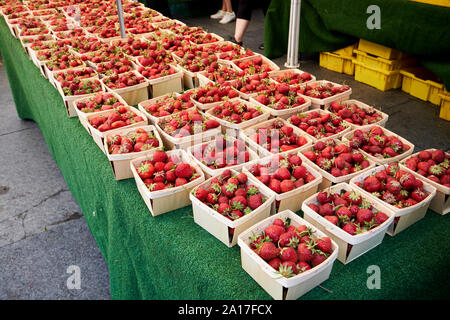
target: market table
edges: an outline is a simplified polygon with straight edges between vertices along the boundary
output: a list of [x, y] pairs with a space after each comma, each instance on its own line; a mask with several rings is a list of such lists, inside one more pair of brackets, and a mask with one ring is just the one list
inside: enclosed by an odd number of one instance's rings
[[[76, 118], [68, 118], [60, 95], [28, 58], [17, 39], [13, 38], [4, 21], [0, 17], [0, 48], [12, 91], [18, 115], [22, 119], [31, 119], [39, 125], [51, 154], [59, 167], [71, 191], [81, 208], [86, 221], [107, 263], [110, 275], [111, 299], [267, 299], [271, 298], [241, 267], [239, 246], [228, 249], [218, 240], [194, 223], [190, 206], [156, 217], [151, 216], [137, 189], [133, 179], [115, 181], [108, 160]], [[450, 286], [444, 284], [448, 277], [450, 243], [448, 239], [450, 219], [430, 211], [425, 218], [394, 238], [386, 236], [381, 245], [346, 266], [336, 260], [330, 279], [322, 285], [333, 292], [317, 287], [301, 298], [303, 299], [432, 299], [450, 296]], [[381, 270], [381, 290], [369, 290], [366, 285], [368, 277], [367, 267], [377, 265]]]
[[[333, 51], [355, 43], [360, 39], [364, 39], [390, 47], [415, 56], [426, 67], [439, 76], [448, 89], [450, 89], [450, 27], [450, 7], [437, 6], [405, 0], [301, 0], [299, 51], [305, 53]], [[272, 1], [266, 15], [264, 33], [265, 55], [270, 58], [279, 57], [287, 52], [289, 27], [290, 7], [290, 0]], [[366, 23], [371, 14], [367, 12], [367, 8], [372, 5], [376, 5], [380, 8], [381, 22], [381, 29], [368, 29]]]

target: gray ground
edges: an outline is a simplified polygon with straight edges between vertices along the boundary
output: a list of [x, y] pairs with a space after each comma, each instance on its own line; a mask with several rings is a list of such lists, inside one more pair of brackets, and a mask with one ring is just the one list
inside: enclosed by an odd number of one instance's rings
[[[0, 108], [2, 112], [0, 125], [0, 174], [0, 299], [109, 299], [109, 278], [107, 266], [86, 224], [79, 207], [70, 192], [58, 168], [50, 154], [38, 127], [34, 122], [20, 120], [16, 113], [4, 67], [0, 67]], [[303, 60], [299, 69], [313, 73], [318, 79], [325, 79], [340, 83], [345, 82], [351, 86], [353, 91], [352, 97], [377, 107], [390, 116], [387, 128], [410, 140], [419, 150], [430, 147], [449, 149], [450, 133], [450, 123], [438, 118], [439, 108], [410, 96], [399, 90], [383, 92], [355, 81], [351, 76], [343, 75], [321, 68], [315, 60]], [[257, 47], [263, 42], [263, 18], [261, 10], [256, 10], [244, 39], [244, 45], [257, 52], [261, 52]], [[187, 24], [201, 26], [226, 38], [234, 33], [234, 24], [222, 25], [206, 17], [201, 18], [182, 18]], [[81, 289], [68, 289], [67, 282], [72, 273], [67, 273], [67, 268], [74, 265], [80, 268]], [[282, 68], [286, 58], [273, 59]]]

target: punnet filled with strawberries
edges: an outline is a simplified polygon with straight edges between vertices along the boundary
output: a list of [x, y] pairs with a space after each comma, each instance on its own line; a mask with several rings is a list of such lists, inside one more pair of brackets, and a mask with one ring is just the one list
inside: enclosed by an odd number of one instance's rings
[[131, 130], [125, 134], [117, 133], [106, 138], [107, 149], [108, 153], [112, 155], [117, 154], [129, 154], [129, 153], [146, 151], [155, 148], [161, 147], [160, 142], [158, 138], [153, 131], [146, 131], [144, 128], [140, 127], [139, 128]]
[[240, 169], [242, 165], [254, 159], [258, 158], [256, 153], [246, 146], [244, 141], [235, 139], [231, 136], [221, 135], [217, 135], [215, 139], [209, 142], [194, 145], [188, 149], [188, 153], [193, 156], [194, 160], [198, 162], [202, 168], [204, 172], [211, 176], [216, 174], [216, 172], [221, 172], [221, 169], [230, 168], [230, 167], [236, 170]]
[[191, 96], [192, 100], [198, 105], [202, 107], [202, 109], [208, 108], [212, 106], [211, 104], [214, 103], [225, 101], [229, 99], [236, 98], [239, 96], [239, 93], [232, 87], [230, 85], [224, 84], [223, 85], [219, 84], [208, 83], [207, 85], [194, 89]]
[[116, 109], [120, 107], [127, 107], [118, 97], [111, 93], [107, 92], [103, 92], [97, 94], [93, 97], [76, 101], [75, 104], [76, 108], [82, 112], [88, 114], [90, 113]]
[[310, 101], [299, 95], [287, 84], [277, 84], [273, 85], [269, 85], [268, 89], [264, 91], [258, 93], [253, 99], [257, 102], [266, 107], [277, 111], [289, 109], [302, 108], [305, 112], [309, 106]]
[[[211, 108], [207, 113], [227, 123], [232, 124], [244, 124], [249, 121], [256, 118], [261, 119], [261, 117], [264, 113], [259, 106], [252, 104], [247, 101], [239, 99], [230, 99]], [[268, 113], [265, 119], [269, 117]]]
[[355, 129], [343, 136], [343, 141], [348, 141], [349, 146], [353, 149], [360, 149], [370, 156], [377, 162], [381, 164], [385, 164], [399, 160], [412, 153], [414, 146], [406, 140], [400, 137], [386, 129], [374, 124], [373, 126], [359, 129]]
[[374, 200], [385, 205], [395, 212], [395, 217], [392, 228], [388, 232], [389, 235], [394, 236], [418, 221], [424, 218], [432, 200], [436, 195], [437, 189], [418, 175], [400, 167], [396, 161], [387, 165], [380, 165], [364, 172], [350, 180], [350, 185], [354, 186], [358, 190]]
[[175, 187], [179, 187], [197, 179], [201, 176], [200, 175], [193, 166], [174, 155], [169, 156], [166, 152], [157, 149], [153, 154], [151, 160], [145, 160], [136, 165], [136, 170], [139, 176], [150, 192], [151, 191], [156, 191], [168, 189]]
[[181, 138], [190, 136], [204, 132], [211, 129], [219, 128], [220, 124], [215, 120], [207, 117], [201, 113], [195, 108], [190, 108], [192, 109], [183, 110], [180, 112], [166, 117], [160, 118], [157, 124], [160, 129], [165, 133], [170, 136], [176, 138]]
[[269, 76], [272, 79], [276, 82], [281, 83], [285, 83], [289, 85], [294, 85], [301, 84], [306, 82], [311, 81], [314, 79], [312, 75], [310, 73], [301, 71], [297, 69], [292, 70], [292, 71], [288, 69], [289, 70], [274, 71], [270, 72]]
[[241, 133], [245, 140], [252, 142], [261, 148], [271, 153], [280, 153], [289, 151], [309, 145], [311, 141], [306, 135], [302, 135], [298, 132], [296, 132], [295, 128], [284, 120], [279, 118], [274, 119], [271, 119], [258, 124], [247, 129]]
[[348, 100], [343, 102], [332, 102], [327, 110], [337, 115], [347, 122], [355, 126], [361, 126], [373, 124], [384, 124], [387, 120], [388, 116], [380, 111], [372, 107], [366, 105], [356, 100]]
[[287, 209], [296, 212], [300, 209], [304, 199], [317, 192], [319, 186], [323, 179], [321, 175], [312, 167], [303, 161], [296, 151], [292, 151], [273, 155], [261, 158], [243, 166], [243, 173], [249, 173], [250, 178], [267, 190], [275, 194], [276, 199], [275, 204], [274, 211], [279, 212]]
[[354, 182], [356, 185], [366, 191], [366, 192], [388, 204], [397, 208], [404, 208], [413, 206], [427, 199], [430, 193], [424, 189], [424, 184], [422, 180], [417, 178], [412, 174], [400, 168], [397, 162], [387, 165], [385, 169], [380, 170], [373, 174], [363, 179], [363, 182]]
[[327, 111], [321, 110], [312, 110], [295, 114], [294, 114], [289, 117], [288, 122], [301, 129], [315, 140], [321, 140], [329, 138], [339, 138], [351, 129], [350, 125], [340, 117]]
[[420, 152], [402, 161], [401, 160], [401, 164], [406, 166], [409, 169], [417, 173], [431, 181], [441, 185], [445, 187], [450, 188], [450, 154], [446, 153], [442, 150], [438, 149], [427, 149]]
[[204, 204], [217, 212], [229, 220], [237, 220], [257, 209], [269, 198], [262, 194], [258, 187], [251, 183], [247, 183], [248, 179], [247, 174], [241, 173], [234, 174], [228, 169], [223, 171], [220, 175], [211, 178], [208, 187], [201, 185], [194, 190], [194, 196]]
[[145, 122], [142, 116], [139, 115], [130, 109], [125, 106], [120, 106], [117, 108], [112, 110], [107, 114], [101, 114], [89, 117], [88, 121], [91, 126], [101, 132], [122, 128], [123, 127], [141, 122], [144, 124]]
[[266, 72], [274, 71], [280, 69], [276, 65], [272, 63], [266, 58], [260, 55], [252, 56], [235, 60], [233, 63], [241, 70], [248, 74], [252, 74]]
[[436, 188], [436, 195], [432, 200], [429, 208], [439, 214], [444, 215], [450, 212], [450, 169], [449, 165], [450, 159], [450, 154], [440, 149], [426, 149], [412, 155], [404, 159], [400, 162], [400, 166], [402, 169], [409, 170], [429, 183]]
[[302, 209], [305, 219], [320, 228], [334, 240], [339, 246], [339, 251], [338, 258], [342, 263], [347, 264], [365, 253], [381, 243], [385, 235], [391, 227], [395, 217], [395, 213], [386, 206], [375, 201], [370, 197], [359, 191], [354, 187], [346, 183], [339, 183], [331, 187], [318, 192], [307, 199], [303, 202]]
[[351, 88], [347, 85], [340, 85], [329, 81], [322, 80], [320, 81], [314, 81], [303, 84], [296, 86], [296, 91], [300, 94], [311, 98], [318, 99], [326, 99], [340, 94], [347, 93], [351, 92]]
[[176, 113], [192, 108], [195, 106], [191, 99], [192, 92], [187, 91], [181, 94], [174, 93], [162, 96], [140, 103], [140, 107], [142, 107], [147, 113], [156, 118], [164, 117]]
[[327, 172], [337, 178], [359, 173], [363, 170], [374, 166], [374, 163], [368, 160], [366, 156], [357, 150], [353, 150], [347, 145], [339, 140], [331, 139], [316, 141], [310, 149], [302, 152], [303, 156], [307, 158], [311, 162], [322, 170]]
[[338, 246], [336, 242], [315, 226], [290, 210], [284, 210], [254, 225], [239, 236], [238, 243], [241, 249], [241, 259], [243, 269], [269, 294], [276, 300], [290, 300], [297, 299], [329, 278], [334, 263], [338, 254]]

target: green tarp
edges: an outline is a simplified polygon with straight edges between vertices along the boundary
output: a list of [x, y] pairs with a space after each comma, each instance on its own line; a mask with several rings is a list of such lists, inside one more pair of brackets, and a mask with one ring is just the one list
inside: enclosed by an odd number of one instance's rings
[[[239, 246], [229, 248], [193, 222], [191, 206], [153, 218], [137, 190], [133, 179], [115, 182], [108, 160], [76, 118], [68, 118], [61, 97], [27, 57], [18, 40], [12, 37], [4, 21], [0, 17], [0, 48], [19, 117], [23, 119], [32, 119], [39, 125], [51, 154], [59, 167], [69, 188], [79, 204], [86, 221], [108, 265], [110, 276], [112, 299], [267, 299], [271, 298], [241, 267]], [[381, 245], [345, 266], [336, 260], [329, 280], [322, 284], [330, 292], [318, 287], [306, 294], [302, 299], [432, 299], [450, 297], [450, 286], [448, 286], [449, 250], [448, 232], [450, 228], [450, 216], [442, 216], [430, 211], [425, 218], [394, 238], [386, 236]], [[381, 289], [368, 289], [366, 284], [369, 276], [368, 267], [376, 264], [381, 269]]]
[[[305, 53], [332, 51], [355, 43], [361, 38], [393, 48], [417, 57], [423, 65], [439, 76], [449, 90], [450, 88], [450, 8], [402, 0], [301, 0], [301, 9], [299, 51]], [[264, 32], [265, 55], [271, 58], [282, 56], [287, 53], [290, 12], [290, 0], [272, 0], [266, 16]], [[367, 8], [372, 5], [380, 7], [380, 14], [381, 28], [370, 30], [367, 26], [367, 21], [373, 12], [367, 13]]]

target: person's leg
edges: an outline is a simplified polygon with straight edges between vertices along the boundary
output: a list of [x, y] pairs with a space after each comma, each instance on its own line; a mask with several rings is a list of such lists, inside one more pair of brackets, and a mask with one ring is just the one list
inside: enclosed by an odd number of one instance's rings
[[219, 22], [219, 23], [224, 24], [226, 24], [235, 20], [236, 18], [236, 16], [234, 12], [232, 11], [231, 0], [224, 0], [225, 6], [225, 13], [223, 17]]
[[237, 20], [236, 18], [236, 24], [234, 37], [237, 43], [242, 42], [245, 32], [246, 31], [250, 21], [248, 20], [238, 18]]
[[222, 10], [226, 11], [227, 12], [231, 12], [229, 13], [233, 12], [232, 7], [231, 0], [223, 0], [223, 6]]
[[236, 17], [237, 17], [236, 22], [234, 37], [235, 42], [240, 43], [242, 42], [245, 32], [246, 31], [248, 26], [251, 19], [252, 8], [251, 1], [252, 0], [240, 0], [239, 2], [238, 9]]

